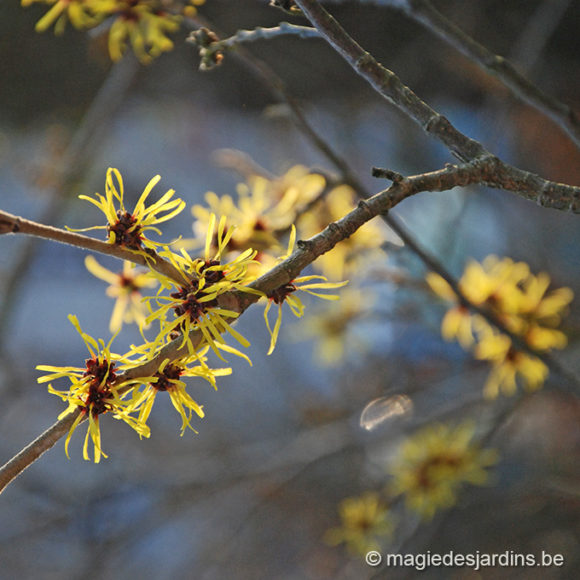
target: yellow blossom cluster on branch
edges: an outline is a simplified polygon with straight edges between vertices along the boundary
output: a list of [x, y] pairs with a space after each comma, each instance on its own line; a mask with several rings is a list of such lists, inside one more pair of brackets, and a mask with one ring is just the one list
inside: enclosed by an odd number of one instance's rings
[[[167, 191], [156, 201], [149, 202], [161, 176], [156, 176], [147, 184], [132, 210], [126, 208], [126, 191], [121, 173], [113, 167], [107, 171], [104, 194], [78, 196], [101, 211], [107, 222], [81, 231], [104, 229], [108, 246], [118, 247], [149, 268], [138, 268], [129, 260], [124, 260], [123, 271], [116, 273], [105, 268], [92, 255], [86, 258], [87, 269], [95, 276], [109, 283], [107, 294], [116, 299], [109, 327], [116, 336], [125, 323], [137, 323], [144, 341], [123, 355], [111, 353], [111, 340], [107, 345], [83, 332], [76, 317], [71, 315], [71, 319], [92, 354], [83, 367], [60, 367], [44, 365], [37, 368], [50, 373], [39, 378], [39, 382], [49, 382], [68, 377], [70, 384], [68, 390], [58, 390], [51, 385], [48, 390], [69, 404], [61, 418], [73, 412], [78, 412], [66, 441], [67, 455], [70, 437], [84, 418], [89, 424], [82, 455], [89, 459], [88, 442], [93, 441], [95, 462], [105, 455], [101, 446], [100, 415], [107, 413], [128, 423], [143, 437], [149, 434], [148, 419], [158, 392], [168, 392], [172, 403], [182, 418], [182, 432], [191, 426], [192, 416], [204, 417], [203, 409], [188, 393], [183, 377], [199, 377], [216, 387], [216, 377], [231, 374], [230, 368], [211, 369], [206, 362], [210, 351], [223, 360], [225, 355], [234, 354], [252, 362], [247, 355], [227, 342], [227, 337], [233, 338], [240, 347], [247, 348], [251, 343], [233, 327], [239, 313], [232, 295], [238, 294], [266, 300], [264, 315], [271, 339], [268, 355], [274, 350], [280, 329], [284, 302], [298, 318], [303, 315], [305, 306], [295, 293], [300, 291], [325, 299], [336, 300], [339, 296], [323, 292], [344, 286], [347, 282], [329, 282], [321, 275], [300, 276], [266, 293], [260, 292], [250, 286], [263, 266], [258, 258], [266, 259], [267, 263], [278, 262], [290, 256], [296, 243], [296, 229], [286, 221], [284, 228], [288, 237], [285, 253], [279, 248], [284, 234], [276, 229], [275, 243], [268, 247], [269, 256], [250, 247], [251, 237], [241, 244], [236, 221], [242, 221], [241, 229], [251, 220], [262, 219], [253, 212], [260, 194], [253, 195], [254, 203], [240, 205], [249, 213], [228, 211], [219, 217], [214, 213], [196, 208], [194, 212], [203, 217], [202, 227], [203, 239], [196, 240], [194, 245], [203, 249], [199, 257], [193, 256], [181, 244], [150, 240], [150, 234], [162, 235], [158, 226], [179, 214], [185, 208], [185, 201], [175, 197], [173, 188]], [[293, 205], [288, 198], [303, 205], [324, 188], [324, 182], [303, 168], [297, 168], [284, 178], [283, 194], [278, 203], [286, 208]], [[268, 316], [272, 304], [278, 305], [278, 316], [272, 329]], [[168, 359], [162, 354], [174, 344], [182, 355]], [[215, 203], [216, 209], [231, 209], [227, 200]], [[138, 369], [145, 366], [149, 369], [145, 376], [139, 375]], [[155, 334], [146, 339], [145, 332]], [[125, 372], [134, 378], [125, 379]]]
[[21, 0], [21, 4], [25, 7], [35, 4], [43, 4], [51, 7], [36, 24], [36, 32], [43, 32], [53, 26], [56, 34], [63, 34], [68, 21], [74, 27], [81, 30], [94, 28], [103, 23], [107, 24], [109, 54], [113, 61], [119, 60], [129, 45], [142, 62], [146, 63], [166, 52], [172, 50], [174, 45], [169, 36], [179, 29], [183, 16], [193, 16], [196, 12], [196, 7], [203, 4], [206, 0], [197, 0], [165, 2], [161, 0]]
[[[501, 259], [493, 255], [487, 257], [481, 264], [473, 261], [468, 264], [459, 282], [459, 288], [470, 304], [488, 311], [506, 330], [519, 338], [531, 349], [540, 353], [566, 347], [567, 337], [558, 327], [573, 297], [572, 291], [565, 287], [549, 291], [550, 278], [546, 273], [532, 274], [527, 264], [506, 258]], [[531, 391], [542, 386], [548, 374], [548, 368], [542, 360], [524, 351], [516, 345], [510, 337], [493, 326], [481, 314], [471, 311], [468, 305], [461, 302], [447, 282], [438, 274], [428, 273], [427, 283], [438, 296], [456, 304], [447, 311], [442, 321], [441, 332], [446, 341], [456, 339], [464, 349], [472, 349], [476, 358], [488, 361], [492, 367], [484, 392], [487, 397], [494, 398], [501, 392], [509, 395], [514, 394], [519, 383]]]
[[[284, 246], [281, 241], [286, 236], [292, 224], [296, 224], [298, 236], [305, 239], [319, 232], [331, 222], [339, 219], [349, 212], [357, 203], [355, 192], [347, 185], [330, 186], [323, 175], [310, 171], [306, 167], [298, 165], [290, 168], [286, 173], [278, 177], [267, 177], [263, 175], [252, 175], [243, 183], [238, 185], [236, 199], [227, 194], [220, 196], [212, 192], [206, 195], [207, 206], [198, 204], [193, 206], [192, 213], [195, 218], [194, 229], [197, 238], [201, 238], [206, 233], [209, 216], [213, 213], [226, 216], [228, 225], [234, 225], [236, 229], [228, 245], [228, 251], [238, 252], [251, 247], [259, 251], [259, 261], [262, 266], [257, 275], [261, 274], [274, 264]], [[369, 253], [383, 255], [380, 249], [386, 238], [385, 229], [374, 223], [367, 223], [332, 251], [321, 256], [312, 266], [324, 276], [334, 281], [342, 280], [358, 270], [362, 261], [369, 258]]]
[[[225, 217], [227, 225], [235, 227], [224, 251], [230, 256], [236, 256], [250, 248], [257, 249], [255, 263], [248, 266], [248, 274], [258, 277], [291, 253], [296, 235], [304, 239], [316, 234], [327, 225], [348, 213], [357, 203], [355, 192], [347, 185], [329, 185], [324, 175], [297, 164], [280, 176], [252, 173], [244, 183], [238, 184], [235, 197], [228, 194], [220, 195], [210, 191], [205, 197], [206, 205], [198, 204], [193, 206], [195, 240], [184, 240], [179, 243], [188, 248], [199, 247], [206, 236], [211, 215], [217, 214]], [[376, 259], [385, 257], [381, 247], [387, 239], [387, 232], [380, 224], [368, 223], [331, 251], [319, 257], [311, 266], [319, 273], [300, 277], [268, 294], [269, 302], [264, 313], [271, 340], [269, 354], [273, 351], [279, 332], [282, 314], [282, 304], [286, 302], [295, 316], [301, 318], [304, 306], [296, 291], [302, 291], [327, 300], [336, 300], [338, 295], [318, 292], [340, 288], [345, 285], [344, 278], [360, 274], [365, 265]], [[341, 360], [340, 353], [347, 339], [346, 331], [349, 323], [356, 319], [361, 308], [360, 295], [353, 291], [346, 305], [350, 315], [343, 317], [343, 326], [325, 324], [321, 316], [318, 324], [311, 324], [304, 334], [316, 338], [320, 345], [319, 353], [326, 364], [335, 364]], [[272, 327], [268, 315], [273, 303], [278, 306], [278, 315]], [[290, 240], [285, 255], [283, 241], [290, 230]], [[365, 298], [365, 305], [373, 302], [368, 289]], [[332, 319], [337, 322], [337, 313], [333, 312]]]

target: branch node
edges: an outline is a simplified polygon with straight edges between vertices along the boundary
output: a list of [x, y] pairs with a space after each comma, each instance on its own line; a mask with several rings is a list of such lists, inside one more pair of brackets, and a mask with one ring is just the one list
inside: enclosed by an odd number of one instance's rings
[[403, 181], [404, 177], [403, 175], [395, 171], [384, 168], [374, 167], [373, 165], [372, 170], [372, 176], [376, 178], [384, 178], [396, 183]]
[[14, 217], [14, 219], [0, 219], [0, 234], [13, 233], [17, 233], [20, 229], [20, 217]]
[[358, 201], [358, 208], [359, 208], [369, 215], [372, 215], [372, 211], [369, 206], [369, 205], [366, 200], [362, 199]]
[[310, 251], [313, 245], [311, 241], [309, 240], [297, 240], [296, 244], [298, 248], [304, 251]]

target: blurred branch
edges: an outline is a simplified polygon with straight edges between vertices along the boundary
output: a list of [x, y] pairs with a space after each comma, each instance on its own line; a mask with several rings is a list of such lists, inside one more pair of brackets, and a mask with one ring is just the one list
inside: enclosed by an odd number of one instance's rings
[[[51, 189], [49, 203], [38, 219], [42, 223], [55, 223], [61, 216], [68, 202], [74, 184], [79, 181], [92, 160], [91, 153], [100, 145], [115, 114], [125, 101], [124, 98], [139, 69], [139, 64], [136, 58], [129, 54], [111, 68], [109, 74], [90, 106], [69, 144], [61, 162], [59, 170], [55, 172], [55, 180]], [[14, 309], [14, 303], [17, 299], [20, 286], [28, 272], [37, 249], [37, 238], [31, 237], [19, 249], [11, 270], [6, 276], [3, 285], [3, 300], [0, 310], [0, 350], [10, 328], [9, 319]]]
[[[380, 94], [418, 124], [429, 134], [441, 141], [456, 157], [465, 162], [492, 155], [479, 142], [466, 136], [455, 128], [446, 118], [435, 111], [423, 101], [392, 72], [378, 63], [372, 55], [364, 50], [316, 0], [297, 0], [296, 2], [314, 26], [318, 28], [328, 42], [351, 66], [360, 75]], [[489, 180], [484, 181], [485, 185], [511, 191], [544, 207], [580, 213], [580, 187], [553, 182], [503, 162], [499, 158], [495, 158], [495, 168]]]
[[0, 210], [0, 235], [9, 233], [16, 234], [25, 234], [66, 244], [133, 262], [153, 269], [181, 284], [184, 282], [183, 275], [172, 264], [153, 252], [148, 252], [147, 256], [119, 245], [110, 243], [69, 231], [42, 224], [16, 216]]
[[[518, 71], [510, 61], [492, 52], [476, 41], [454, 24], [441, 13], [427, 0], [399, 0], [389, 3], [404, 11], [414, 19], [419, 22], [490, 74], [498, 79], [520, 99], [533, 107], [554, 121], [580, 148], [580, 119], [570, 106], [545, 93]], [[554, 11], [550, 1], [548, 10]]]

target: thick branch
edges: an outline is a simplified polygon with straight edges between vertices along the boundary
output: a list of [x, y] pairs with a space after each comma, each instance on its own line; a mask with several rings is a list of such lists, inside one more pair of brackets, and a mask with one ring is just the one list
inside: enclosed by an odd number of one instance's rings
[[[438, 113], [425, 103], [392, 72], [381, 65], [355, 41], [347, 33], [335, 19], [315, 0], [295, 0], [311, 22], [340, 55], [381, 95], [404, 112], [410, 118], [420, 125], [426, 132], [441, 141], [455, 156], [464, 161], [469, 161], [491, 155], [480, 143], [468, 137], [459, 131], [443, 116]], [[580, 213], [580, 187], [576, 187], [549, 181], [531, 173], [509, 165], [496, 158], [497, 162], [494, 171], [486, 181], [486, 185], [512, 191], [525, 198], [546, 207]]]

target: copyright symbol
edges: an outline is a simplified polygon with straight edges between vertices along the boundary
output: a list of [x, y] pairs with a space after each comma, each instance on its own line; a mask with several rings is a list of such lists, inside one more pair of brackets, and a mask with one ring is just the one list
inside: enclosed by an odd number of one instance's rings
[[370, 566], [371, 566], [375, 567], [380, 565], [382, 561], [382, 557], [380, 553], [378, 551], [372, 550], [368, 552], [367, 551], [365, 558], [366, 563]]

